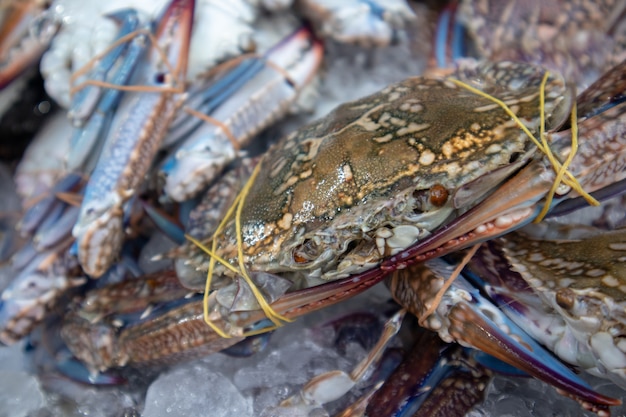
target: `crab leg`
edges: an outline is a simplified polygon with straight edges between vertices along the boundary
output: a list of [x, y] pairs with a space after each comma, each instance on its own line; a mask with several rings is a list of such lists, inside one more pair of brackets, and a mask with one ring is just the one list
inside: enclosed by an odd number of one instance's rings
[[63, 178], [48, 191], [49, 195], [36, 202], [26, 210], [17, 227], [23, 235], [28, 235], [34, 233], [44, 220], [55, 204], [59, 203], [57, 196], [58, 193], [77, 191], [81, 180], [81, 176], [74, 174], [68, 174]]
[[564, 391], [578, 401], [585, 407], [599, 413], [606, 411], [608, 406], [621, 404], [620, 401], [596, 393], [572, 371], [557, 360], [522, 330], [505, 316], [491, 303], [487, 300], [462, 277], [457, 277], [438, 305], [435, 313], [427, 317], [423, 317], [428, 310], [428, 305], [451, 271], [450, 266], [440, 259], [437, 259], [396, 271], [390, 280], [389, 286], [395, 299], [424, 322], [428, 328], [438, 332], [442, 339], [450, 342], [455, 341], [467, 346], [478, 349], [514, 366]]
[[[386, 380], [375, 383], [372, 390], [338, 415], [344, 417], [417, 415], [426, 417], [440, 415], [463, 417], [471, 407], [482, 400], [491, 373], [477, 362], [461, 346], [444, 343], [435, 333], [417, 328], [415, 342], [403, 361]], [[279, 415], [292, 414], [303, 414], [324, 404], [339, 398], [349, 391], [363, 375], [364, 371], [377, 361], [392, 336], [396, 335], [405, 310], [404, 309], [387, 321], [382, 335], [377, 344], [349, 375], [340, 371], [332, 371], [316, 376], [307, 383], [299, 393], [287, 399], [274, 409]]]
[[132, 196], [144, 177], [167, 129], [183, 99], [182, 91], [173, 89], [183, 87], [194, 6], [193, 1], [174, 0], [168, 7], [162, 18], [156, 36], [168, 45], [164, 54], [168, 60], [163, 64], [161, 51], [165, 46], [153, 46], [138, 83], [163, 90], [159, 92], [137, 92], [126, 95], [117, 112], [117, 116], [95, 170], [87, 186], [79, 220], [74, 228], [73, 233], [77, 240], [79, 260], [86, 272], [93, 277], [99, 277], [106, 271], [119, 251], [123, 240], [123, 219], [124, 205]]
[[[93, 370], [102, 371], [116, 367], [173, 361], [178, 359], [202, 356], [222, 350], [242, 340], [242, 335], [224, 339], [213, 331], [204, 321], [202, 298], [201, 294], [190, 295], [189, 290], [181, 286], [174, 271], [166, 271], [91, 291], [82, 303], [78, 304], [66, 318], [62, 330], [62, 336], [72, 352]], [[288, 318], [295, 318], [351, 297], [379, 283], [384, 276], [379, 271], [357, 277], [334, 281], [314, 287], [285, 294], [271, 305], [272, 309]], [[231, 314], [215, 320], [219, 327], [243, 334], [252, 328], [259, 329], [258, 322], [267, 321], [262, 309]], [[217, 291], [212, 294], [211, 302], [216, 304]]]
[[445, 343], [434, 333], [419, 328], [414, 330], [418, 335], [413, 345], [408, 352], [405, 358], [378, 390], [370, 398], [365, 415], [396, 416], [414, 415], [427, 416], [439, 415], [452, 416], [465, 416], [469, 409], [483, 399], [486, 386], [491, 376], [490, 372], [474, 361], [461, 346]]
[[339, 399], [353, 388], [364, 376], [366, 372], [372, 365], [378, 361], [389, 341], [396, 335], [399, 330], [406, 312], [402, 309], [388, 320], [385, 324], [383, 332], [377, 343], [369, 353], [353, 370], [350, 374], [339, 370], [330, 371], [316, 376], [306, 383], [302, 390], [297, 394], [284, 400], [278, 407], [282, 413], [289, 410], [295, 414], [301, 414], [305, 410], [310, 410], [332, 401]]

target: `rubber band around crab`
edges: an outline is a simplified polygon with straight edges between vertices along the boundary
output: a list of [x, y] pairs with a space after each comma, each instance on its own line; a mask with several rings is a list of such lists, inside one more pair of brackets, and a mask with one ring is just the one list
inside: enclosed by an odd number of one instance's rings
[[572, 107], [571, 116], [572, 133], [571, 146], [571, 150], [563, 165], [558, 161], [552, 152], [546, 139], [545, 126], [545, 87], [551, 72], [546, 71], [543, 77], [540, 87], [540, 133], [541, 141], [539, 141], [519, 119], [506, 103], [495, 97], [473, 87], [459, 80], [454, 79], [450, 79], [454, 84], [491, 101], [500, 106], [518, 125], [527, 136], [533, 141], [540, 151], [546, 155], [556, 174], [555, 180], [546, 198], [546, 201], [541, 211], [534, 220], [535, 223], [540, 222], [544, 218], [548, 211], [557, 189], [561, 182], [570, 187], [586, 200], [590, 205], [599, 206], [599, 202], [583, 189], [579, 182], [567, 169], [574, 157], [578, 147], [578, 136], [576, 106], [575, 101]]
[[[224, 338], [228, 338], [232, 336], [228, 334], [214, 324], [209, 315], [209, 297], [212, 279], [216, 261], [242, 278], [249, 286], [261, 308], [269, 319], [274, 323], [275, 327], [266, 328], [259, 331], [247, 332], [241, 336], [247, 336], [272, 330], [277, 327], [282, 325], [282, 322], [289, 322], [294, 321], [275, 312], [265, 299], [250, 277], [243, 260], [243, 246], [241, 228], [241, 214], [246, 197], [256, 178], [260, 169], [260, 162], [253, 171], [250, 177], [218, 226], [212, 237], [212, 246], [210, 249], [197, 240], [190, 236], [185, 237], [197, 246], [210, 256], [209, 267], [208, 269], [203, 300], [203, 314], [205, 322], [217, 333]], [[239, 268], [237, 268], [221, 257], [217, 253], [217, 238], [233, 215], [235, 215], [235, 224], [237, 240], [237, 255]]]
[[[545, 124], [545, 89], [550, 73], [546, 71], [541, 81], [539, 94], [540, 118], [540, 133], [541, 141], [540, 143], [527, 128], [504, 102], [459, 80], [450, 79], [455, 84], [492, 101], [500, 106], [520, 127], [547, 157], [556, 173], [556, 177], [546, 198], [546, 203], [533, 222], [540, 222], [545, 216], [549, 209], [557, 188], [563, 182], [579, 193], [591, 205], [599, 205], [599, 202], [582, 189], [576, 178], [567, 170], [573, 159], [578, 149], [578, 136], [576, 102], [573, 103], [571, 114], [572, 137], [571, 150], [563, 165], [558, 161], [552, 152], [546, 139]], [[478, 243], [471, 248], [437, 293], [433, 301], [418, 321], [420, 325], [437, 309], [444, 294], [460, 274], [465, 265], [469, 262], [480, 246]]]
[[175, 83], [170, 86], [163, 87], [155, 86], [123, 85], [110, 83], [103, 81], [88, 79], [75, 86], [74, 83], [79, 77], [85, 74], [92, 69], [95, 64], [109, 53], [115, 48], [134, 39], [139, 36], [147, 36], [150, 41], [150, 47], [155, 49], [159, 55], [169, 74], [180, 77], [181, 73], [180, 68], [173, 68], [170, 63], [164, 51], [159, 45], [156, 36], [147, 29], [138, 29], [121, 37], [111, 44], [103, 51], [96, 55], [88, 62], [72, 74], [70, 78], [71, 85], [70, 90], [70, 97], [88, 86], [93, 86], [112, 89], [129, 92], [141, 92], [170, 93], [179, 94], [184, 91], [184, 85], [177, 85], [180, 78], [175, 78]]

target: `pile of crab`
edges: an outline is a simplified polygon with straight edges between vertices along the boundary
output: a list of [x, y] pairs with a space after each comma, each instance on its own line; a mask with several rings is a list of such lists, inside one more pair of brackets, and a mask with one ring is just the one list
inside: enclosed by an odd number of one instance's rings
[[[0, 342], [11, 345], [39, 330], [47, 341], [58, 335], [91, 380], [107, 384], [128, 368], [158, 366], [241, 346], [249, 350], [262, 336], [303, 315], [350, 298], [378, 284], [387, 286], [398, 306], [367, 355], [351, 372], [336, 370], [317, 375], [298, 392], [270, 408], [266, 415], [314, 415], [380, 368], [388, 345], [409, 312], [426, 332], [406, 318], [404, 326], [413, 334], [404, 359], [370, 387], [340, 415], [464, 415], [482, 398], [493, 368], [527, 374], [547, 383], [592, 412], [606, 416], [621, 400], [594, 391], [578, 374], [582, 370], [626, 388], [626, 179], [626, 23], [626, 1], [453, 1], [435, 6], [418, 2], [357, 0], [336, 3], [319, 0], [223, 2], [172, 0], [163, 5], [58, 1], [43, 9], [38, 2], [20, 2], [5, 7], [0, 38], [0, 81], [5, 97], [18, 91], [28, 69], [39, 65], [47, 92], [62, 109], [49, 117], [12, 173], [21, 208], [3, 216], [0, 322]], [[427, 70], [344, 105], [279, 139], [277, 123], [292, 111], [316, 108], [315, 86], [325, 95], [340, 94], [324, 86], [340, 59], [350, 71], [391, 71], [385, 54], [392, 49], [410, 61], [404, 68]], [[170, 243], [150, 255], [138, 255], [158, 239]], [[338, 78], [349, 86], [352, 75], [344, 73]]]

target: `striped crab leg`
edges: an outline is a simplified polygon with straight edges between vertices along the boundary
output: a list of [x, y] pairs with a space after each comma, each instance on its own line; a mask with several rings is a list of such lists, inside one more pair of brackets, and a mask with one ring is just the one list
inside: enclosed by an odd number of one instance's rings
[[[229, 347], [242, 340], [244, 336], [222, 337], [205, 323], [202, 295], [191, 293], [181, 285], [174, 271], [165, 271], [136, 279], [126, 281], [89, 292], [83, 301], [75, 305], [70, 313], [66, 315], [62, 330], [62, 336], [72, 353], [94, 371], [105, 371], [109, 369], [128, 365], [139, 366], [146, 364], [165, 363], [182, 359], [203, 356]], [[273, 310], [288, 318], [295, 318], [339, 302], [355, 295], [379, 283], [383, 277], [379, 270], [356, 277], [333, 281], [321, 285], [284, 294], [270, 304]], [[267, 331], [271, 324], [261, 309], [222, 316], [213, 320], [219, 327], [240, 335]], [[217, 305], [220, 294], [214, 292], [210, 299], [211, 305]]]
[[194, 8], [194, 2], [190, 0], [173, 0], [161, 18], [156, 34], [160, 44], [152, 47], [136, 81], [140, 85], [148, 86], [150, 91], [139, 91], [126, 94], [120, 105], [100, 158], [87, 186], [79, 220], [73, 230], [77, 243], [79, 260], [86, 273], [94, 277], [100, 277], [112, 262], [118, 252], [123, 240], [123, 216], [125, 203], [131, 198], [147, 172], [168, 128], [183, 100], [182, 86], [184, 81]]

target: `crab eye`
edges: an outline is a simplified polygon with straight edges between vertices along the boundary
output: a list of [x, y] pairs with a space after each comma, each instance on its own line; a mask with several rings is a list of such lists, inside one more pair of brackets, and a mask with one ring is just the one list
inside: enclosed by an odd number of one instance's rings
[[317, 252], [317, 244], [313, 240], [307, 239], [304, 242], [294, 249], [293, 254], [293, 260], [298, 264], [305, 264], [311, 261], [316, 258]]
[[447, 202], [449, 194], [447, 190], [443, 185], [439, 184], [434, 184], [429, 191], [429, 199], [431, 204], [437, 207], [441, 207]]
[[428, 189], [415, 190], [412, 195], [414, 199], [413, 206], [413, 210], [415, 214], [420, 214], [443, 206], [447, 201], [449, 197], [449, 191], [442, 185], [438, 183], [433, 185]]

